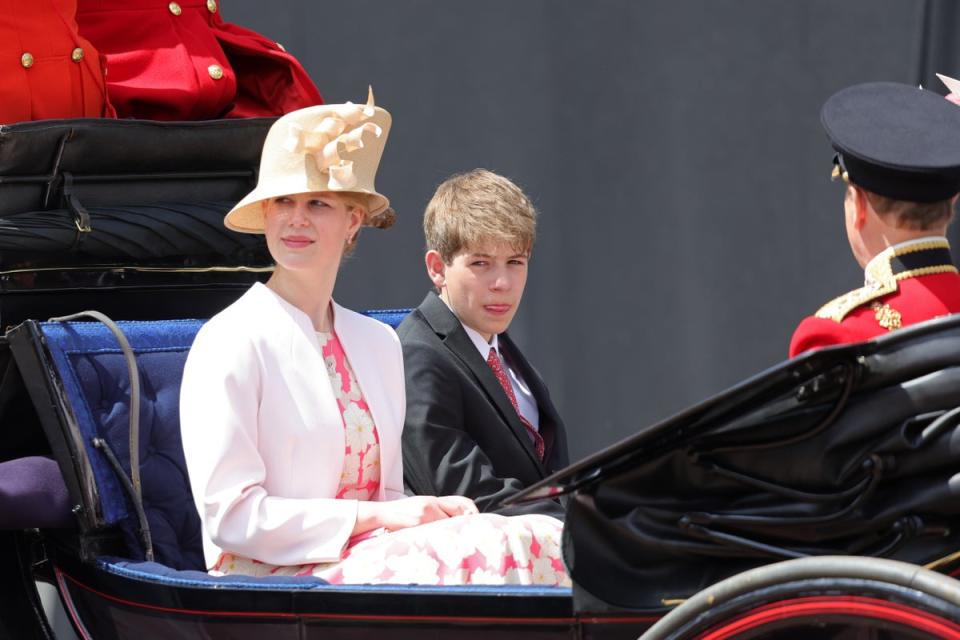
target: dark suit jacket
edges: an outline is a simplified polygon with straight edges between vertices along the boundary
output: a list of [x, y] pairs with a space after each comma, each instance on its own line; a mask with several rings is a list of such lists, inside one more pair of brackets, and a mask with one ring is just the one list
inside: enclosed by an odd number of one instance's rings
[[402, 442], [405, 485], [408, 491], [422, 495], [464, 495], [473, 498], [480, 510], [507, 514], [544, 513], [563, 518], [563, 507], [554, 501], [506, 509], [499, 508], [501, 501], [569, 464], [565, 429], [541, 378], [505, 333], [498, 338], [502, 352], [527, 383], [538, 403], [540, 432], [545, 441], [546, 463], [537, 458], [532, 442], [505, 392], [456, 317], [436, 294], [431, 292], [398, 328], [404, 356], [407, 402]]

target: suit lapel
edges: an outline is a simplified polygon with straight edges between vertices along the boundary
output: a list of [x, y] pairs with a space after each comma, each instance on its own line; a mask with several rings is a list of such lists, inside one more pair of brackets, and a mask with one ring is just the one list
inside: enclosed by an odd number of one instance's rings
[[533, 464], [545, 475], [545, 469], [537, 456], [531, 440], [515, 409], [487, 363], [480, 355], [478, 350], [464, 330], [459, 320], [447, 306], [435, 293], [430, 292], [419, 308], [426, 321], [442, 340], [444, 345], [469, 369], [474, 378], [497, 409], [506, 424]]

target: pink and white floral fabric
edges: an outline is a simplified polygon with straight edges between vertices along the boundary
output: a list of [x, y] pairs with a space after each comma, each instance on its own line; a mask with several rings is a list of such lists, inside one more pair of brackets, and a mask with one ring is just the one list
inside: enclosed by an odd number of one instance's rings
[[[210, 573], [217, 575], [240, 574], [259, 576], [316, 576], [335, 584], [425, 584], [429, 585], [504, 584], [570, 586], [570, 579], [561, 559], [560, 537], [563, 523], [546, 515], [500, 516], [493, 513], [452, 518], [391, 532], [380, 529], [351, 538], [340, 562], [290, 566], [276, 566], [224, 552]], [[318, 333], [323, 356], [344, 422], [346, 455], [337, 498], [371, 500], [378, 494], [380, 477], [379, 437], [368, 407], [340, 343], [334, 333]]]

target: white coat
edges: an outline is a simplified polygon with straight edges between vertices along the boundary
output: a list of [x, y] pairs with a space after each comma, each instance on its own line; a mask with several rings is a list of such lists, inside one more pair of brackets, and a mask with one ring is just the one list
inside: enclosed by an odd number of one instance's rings
[[[239, 299], [204, 325], [197, 336], [185, 365], [180, 402], [182, 442], [195, 502], [202, 522], [205, 561], [209, 569], [222, 551], [276, 565], [292, 565], [339, 560], [357, 518], [357, 500], [333, 498], [339, 486], [345, 453], [344, 426], [310, 317], [258, 283]], [[333, 324], [380, 434], [381, 482], [378, 501], [403, 498], [400, 438], [404, 419], [405, 395], [401, 348], [395, 332], [385, 325], [333, 303]]]

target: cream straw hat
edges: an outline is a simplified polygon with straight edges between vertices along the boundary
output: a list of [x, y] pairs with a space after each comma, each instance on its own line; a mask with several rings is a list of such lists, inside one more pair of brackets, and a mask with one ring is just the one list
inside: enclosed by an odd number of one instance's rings
[[374, 106], [373, 92], [370, 88], [366, 105], [357, 105], [350, 103], [314, 106], [291, 112], [278, 119], [269, 130], [264, 143], [257, 186], [225, 216], [225, 225], [235, 231], [247, 233], [264, 233], [262, 201], [279, 196], [313, 192], [335, 192], [359, 194], [367, 201], [368, 214], [364, 224], [380, 227], [391, 226], [394, 217], [387, 198], [375, 190], [374, 180], [391, 124], [391, 116], [386, 110]]

